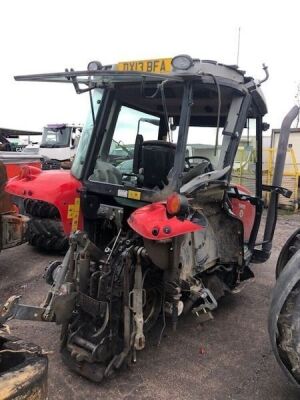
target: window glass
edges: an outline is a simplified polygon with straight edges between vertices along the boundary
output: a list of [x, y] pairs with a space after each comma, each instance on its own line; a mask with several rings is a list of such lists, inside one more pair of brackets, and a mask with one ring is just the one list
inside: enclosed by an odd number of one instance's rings
[[[93, 129], [94, 125], [93, 120], [93, 116], [91, 106], [85, 123], [83, 127], [82, 132], [77, 149], [75, 158], [72, 165], [72, 171], [73, 175], [79, 179], [81, 178], [82, 168], [85, 160]], [[93, 91], [93, 103], [95, 117], [97, 114], [101, 103], [102, 95], [102, 90], [97, 89]]]
[[68, 147], [70, 142], [71, 127], [61, 126], [54, 126], [48, 127], [48, 126], [44, 128], [40, 146], [41, 148]]
[[250, 190], [251, 194], [255, 196], [256, 190], [256, 123], [255, 119], [249, 119], [247, 122], [247, 127], [243, 130], [241, 138], [237, 152], [235, 158], [232, 173], [232, 182], [240, 184], [244, 186]]
[[[142, 135], [143, 141], [158, 140], [159, 119], [149, 114], [143, 113], [125, 106], [122, 106], [119, 113], [111, 141], [109, 137], [105, 138], [103, 144], [100, 149], [94, 172], [91, 177], [92, 180], [96, 180], [114, 183], [120, 183], [120, 176], [122, 176], [121, 180], [130, 181], [131, 179], [129, 175], [133, 173], [133, 162], [134, 148], [137, 134]], [[108, 152], [107, 150], [106, 141], [109, 143]]]
[[[223, 128], [219, 128], [218, 136], [219, 136], [218, 144], [216, 147], [216, 136], [217, 132], [216, 127], [198, 127], [190, 126], [189, 128], [187, 141], [186, 152], [186, 157], [189, 157], [191, 166], [194, 166], [200, 163], [207, 159], [211, 162], [212, 166], [215, 168], [218, 163], [220, 153], [221, 145], [221, 136]], [[178, 136], [178, 127], [171, 134], [173, 143], [176, 143]]]

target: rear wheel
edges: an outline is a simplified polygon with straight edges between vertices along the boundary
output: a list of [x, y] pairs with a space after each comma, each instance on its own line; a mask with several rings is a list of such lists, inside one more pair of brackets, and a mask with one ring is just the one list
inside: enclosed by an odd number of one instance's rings
[[284, 363], [299, 383], [300, 381], [300, 283], [298, 283], [289, 294], [280, 313], [278, 320], [278, 351]]
[[278, 259], [276, 267], [276, 278], [277, 280], [279, 276], [287, 263], [298, 250], [300, 250], [300, 231], [298, 228], [291, 236], [287, 241], [283, 247], [278, 258]]
[[40, 200], [36, 200], [28, 198], [24, 200], [24, 206], [25, 212], [31, 216], [45, 218], [60, 218], [60, 215], [58, 210], [54, 205]]
[[59, 220], [47, 218], [43, 218], [31, 217], [28, 225], [27, 236], [29, 244], [43, 250], [49, 251], [62, 252], [66, 252], [68, 247], [68, 238], [65, 234], [63, 228], [62, 222]]
[[61, 252], [63, 253], [67, 251], [68, 245], [68, 237], [65, 235], [62, 223], [60, 217], [59, 211], [55, 205], [42, 201], [28, 198], [24, 200], [24, 208], [27, 215], [31, 218], [28, 225], [27, 236], [29, 244], [45, 251]]

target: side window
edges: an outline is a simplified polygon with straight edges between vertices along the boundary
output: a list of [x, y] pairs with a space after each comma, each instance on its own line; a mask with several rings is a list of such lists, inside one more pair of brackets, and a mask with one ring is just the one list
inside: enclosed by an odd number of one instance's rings
[[133, 159], [135, 142], [137, 134], [143, 135], [143, 141], [152, 140], [156, 140], [158, 137], [158, 131], [159, 119], [151, 115], [143, 113], [122, 105], [118, 118], [114, 132], [109, 152], [108, 161], [123, 173], [132, 173]]
[[252, 196], [256, 194], [256, 121], [253, 119], [249, 119], [247, 122], [247, 127], [243, 130], [241, 138], [238, 149], [236, 154], [232, 171], [232, 177], [231, 182], [239, 184], [243, 186], [249, 190]]
[[[97, 181], [116, 183], [121, 183], [121, 181], [137, 181], [131, 175], [133, 171], [133, 166], [134, 150], [137, 134], [143, 135], [143, 141], [154, 140], [158, 140], [159, 118], [152, 115], [143, 113], [122, 105], [118, 117], [112, 136], [107, 137], [100, 149], [93, 173], [90, 179]], [[110, 131], [108, 127], [108, 132]]]
[[[189, 166], [193, 167], [205, 161], [210, 162], [213, 169], [217, 167], [220, 154], [222, 137], [221, 136], [222, 129], [220, 127], [219, 134], [218, 143], [216, 143], [216, 127], [189, 126], [186, 149], [186, 156]], [[178, 127], [171, 133], [172, 137], [172, 142], [176, 143], [178, 138]]]
[[[89, 110], [86, 121], [82, 129], [82, 132], [80, 138], [77, 150], [75, 158], [72, 165], [72, 171], [73, 175], [79, 179], [81, 178], [82, 170], [85, 160], [88, 148], [94, 127], [92, 111], [89, 106]], [[93, 100], [94, 112], [96, 116], [100, 107], [102, 96], [102, 90], [96, 89], [93, 93]]]

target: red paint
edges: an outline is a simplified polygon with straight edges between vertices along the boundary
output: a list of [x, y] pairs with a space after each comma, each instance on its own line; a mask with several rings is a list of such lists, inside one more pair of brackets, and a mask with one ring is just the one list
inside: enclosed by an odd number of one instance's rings
[[[244, 242], [249, 240], [254, 223], [256, 210], [254, 205], [252, 205], [249, 201], [245, 200], [241, 200], [237, 198], [231, 198], [232, 210], [236, 217], [242, 221], [244, 228]], [[240, 194], [250, 195], [251, 197], [251, 192], [245, 187], [236, 183], [235, 186]]]
[[35, 167], [39, 168], [41, 166], [41, 162], [39, 160], [30, 162], [23, 162], [23, 164], [12, 161], [2, 160], [4, 162], [7, 173], [9, 179], [10, 178], [17, 176], [20, 172], [24, 165], [25, 164], [29, 166]]
[[161, 240], [193, 232], [204, 229], [204, 227], [187, 220], [181, 220], [176, 217], [168, 217], [165, 203], [158, 202], [140, 208], [133, 212], [129, 218], [128, 221], [129, 226], [142, 237], [153, 240]]
[[[78, 190], [82, 187], [81, 183], [71, 175], [70, 171], [56, 170], [43, 171], [37, 168], [25, 166], [22, 170], [19, 175], [9, 180], [6, 186], [6, 191], [12, 195], [44, 201], [54, 205], [58, 208], [66, 235], [70, 234], [72, 225], [72, 219], [68, 218], [68, 208], [70, 204], [74, 204], [75, 198], [79, 196]], [[79, 218], [79, 224], [78, 229], [83, 229], [83, 220], [81, 212]]]

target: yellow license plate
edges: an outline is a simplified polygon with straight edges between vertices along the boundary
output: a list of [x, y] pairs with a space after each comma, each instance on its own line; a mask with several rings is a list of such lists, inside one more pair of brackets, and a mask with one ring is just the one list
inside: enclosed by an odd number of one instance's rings
[[153, 73], [167, 73], [171, 71], [171, 63], [172, 59], [170, 58], [165, 58], [163, 59], [159, 59], [145, 60], [135, 61], [121, 62], [117, 64], [117, 70], [120, 71], [135, 71]]

